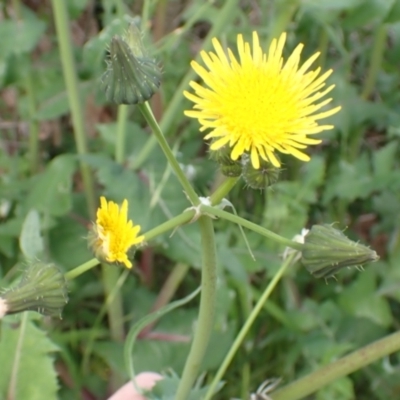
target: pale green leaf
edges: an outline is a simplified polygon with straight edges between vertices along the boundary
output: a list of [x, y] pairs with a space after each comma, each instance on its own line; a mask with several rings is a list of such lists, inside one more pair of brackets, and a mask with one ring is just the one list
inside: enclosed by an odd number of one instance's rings
[[[51, 353], [57, 350], [56, 346], [49, 340], [46, 334], [35, 326], [34, 322], [28, 319], [25, 313], [20, 324], [15, 324], [15, 317], [6, 317], [2, 326], [2, 335], [0, 343], [0, 363], [1, 367], [0, 382], [0, 399], [11, 398], [14, 400], [56, 400], [58, 386]], [[15, 393], [13, 397], [9, 397], [11, 393]]]

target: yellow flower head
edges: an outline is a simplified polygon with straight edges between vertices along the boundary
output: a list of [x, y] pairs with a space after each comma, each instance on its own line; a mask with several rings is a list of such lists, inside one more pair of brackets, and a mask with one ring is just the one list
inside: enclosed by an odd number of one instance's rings
[[95, 236], [91, 242], [92, 245], [98, 258], [103, 258], [109, 263], [118, 262], [124, 264], [127, 268], [131, 268], [132, 264], [128, 258], [127, 252], [133, 245], [141, 243], [144, 239], [144, 236], [138, 236], [140, 229], [140, 225], [133, 225], [132, 221], [128, 219], [128, 202], [125, 198], [121, 207], [112, 201], [107, 201], [104, 196], [99, 199], [101, 203], [97, 211], [97, 220], [94, 228]]
[[208, 87], [204, 87], [193, 81], [190, 84], [196, 94], [184, 92], [185, 96], [195, 104], [193, 110], [185, 111], [185, 115], [198, 119], [201, 125], [201, 131], [212, 129], [204, 138], [213, 140], [209, 149], [217, 150], [228, 144], [231, 149], [230, 157], [235, 161], [245, 153], [249, 153], [252, 164], [257, 170], [260, 166], [260, 158], [272, 163], [276, 167], [280, 166], [279, 158], [273, 153], [277, 151], [294, 156], [303, 161], [308, 161], [310, 157], [301, 151], [309, 145], [317, 144], [322, 141], [307, 137], [325, 130], [332, 129], [333, 125], [318, 125], [317, 121], [337, 113], [340, 107], [321, 112], [317, 112], [333, 99], [319, 100], [333, 89], [334, 85], [324, 88], [326, 80], [332, 72], [332, 69], [319, 76], [320, 68], [311, 71], [307, 71], [320, 53], [314, 54], [299, 67], [302, 44], [298, 45], [284, 64], [282, 54], [286, 38], [285, 32], [280, 36], [279, 40], [273, 39], [267, 55], [262, 51], [257, 33], [253, 31], [253, 48], [243, 40], [242, 35], [238, 35], [237, 44], [239, 56], [239, 62], [229, 48], [227, 56], [217, 38], [212, 39], [215, 53], [202, 51], [201, 56], [207, 68], [203, 67], [193, 60], [191, 66]]

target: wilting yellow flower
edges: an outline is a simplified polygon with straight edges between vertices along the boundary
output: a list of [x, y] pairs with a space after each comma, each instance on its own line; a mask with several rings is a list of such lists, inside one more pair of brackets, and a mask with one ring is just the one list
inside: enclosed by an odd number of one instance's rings
[[204, 139], [214, 138], [210, 148], [215, 151], [228, 144], [231, 149], [231, 159], [236, 160], [245, 153], [249, 153], [252, 164], [257, 170], [260, 166], [260, 158], [270, 162], [277, 168], [281, 165], [274, 151], [290, 154], [303, 161], [308, 161], [310, 157], [301, 151], [309, 145], [318, 144], [321, 140], [307, 137], [325, 130], [332, 129], [333, 125], [318, 125], [317, 121], [337, 113], [341, 107], [334, 108], [327, 111], [320, 111], [322, 107], [330, 103], [332, 99], [319, 100], [333, 89], [334, 85], [324, 88], [326, 80], [332, 72], [332, 69], [319, 76], [320, 68], [311, 71], [307, 71], [320, 53], [314, 54], [299, 67], [302, 44], [298, 45], [284, 64], [282, 54], [287, 34], [282, 34], [278, 40], [273, 39], [267, 55], [262, 51], [257, 33], [253, 31], [253, 48], [243, 40], [242, 35], [238, 35], [237, 44], [239, 56], [239, 62], [229, 48], [227, 56], [217, 38], [212, 39], [215, 53], [202, 51], [201, 56], [207, 68], [203, 67], [194, 61], [190, 64], [208, 87], [204, 87], [193, 81], [190, 84], [196, 94], [184, 92], [185, 96], [195, 104], [193, 110], [186, 111], [185, 115], [198, 119], [202, 126], [200, 130], [212, 129]]
[[107, 201], [104, 196], [100, 198], [101, 204], [97, 211], [97, 219], [94, 228], [95, 235], [91, 240], [91, 246], [94, 250], [98, 258], [103, 258], [109, 263], [117, 262], [122, 263], [128, 268], [132, 268], [132, 263], [129, 261], [127, 253], [132, 246], [140, 243], [144, 240], [144, 236], [138, 236], [140, 229], [140, 225], [133, 225], [132, 221], [128, 219], [128, 202], [125, 198], [121, 207], [112, 201]]

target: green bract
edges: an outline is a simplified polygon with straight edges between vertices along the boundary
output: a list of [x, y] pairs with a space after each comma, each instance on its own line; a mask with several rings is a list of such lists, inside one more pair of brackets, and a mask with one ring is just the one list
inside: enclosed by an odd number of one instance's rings
[[6, 314], [13, 314], [29, 310], [36, 311], [44, 315], [55, 316], [60, 316], [63, 308], [68, 301], [67, 286], [64, 276], [58, 267], [53, 264], [45, 264], [40, 262], [36, 262], [28, 267], [24, 273], [19, 284], [15, 287], [6, 291], [0, 295], [3, 300], [6, 308]]
[[152, 97], [160, 86], [161, 72], [158, 66], [154, 60], [146, 56], [144, 48], [140, 38], [140, 33], [134, 24], [131, 24], [127, 34], [124, 38], [118, 36], [114, 36], [111, 41], [110, 48], [110, 56], [108, 62], [108, 69], [104, 74], [102, 79], [107, 99], [112, 102], [118, 104], [132, 104], [143, 103]]
[[325, 224], [323, 225], [314, 225], [305, 237], [304, 248], [302, 252], [302, 262], [310, 273], [319, 278], [327, 278], [332, 276], [342, 268], [353, 266], [360, 266], [368, 262], [377, 261], [379, 258], [375, 251], [359, 243], [352, 241], [343, 234], [343, 232], [334, 228], [330, 225]]

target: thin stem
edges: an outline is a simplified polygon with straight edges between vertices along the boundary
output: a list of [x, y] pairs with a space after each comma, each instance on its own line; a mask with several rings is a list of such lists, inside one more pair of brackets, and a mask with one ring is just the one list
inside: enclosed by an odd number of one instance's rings
[[156, 120], [148, 103], [147, 102], [144, 104], [138, 104], [138, 107], [144, 116], [152, 130], [169, 163], [171, 167], [175, 173], [191, 203], [196, 206], [200, 203], [200, 201], [196, 193], [179, 165], [160, 128]]
[[124, 155], [125, 146], [126, 128], [128, 116], [128, 105], [119, 105], [118, 110], [118, 118], [116, 138], [115, 153], [115, 161], [121, 165], [124, 161], [125, 153]]
[[323, 367], [312, 373], [274, 392], [272, 396], [274, 400], [296, 400], [301, 399], [315, 392], [321, 388], [339, 378], [347, 375], [358, 370], [363, 367], [383, 357], [400, 350], [400, 332], [396, 332], [372, 343], [328, 365]]
[[[120, 290], [115, 291], [115, 288], [120, 280], [121, 271], [113, 266], [102, 264], [102, 278], [105, 295], [108, 300], [106, 306], [111, 338], [114, 342], [122, 342], [125, 336], [124, 329], [124, 316], [122, 295]], [[118, 105], [117, 134], [115, 148], [115, 160], [119, 165], [124, 162], [125, 155], [124, 151], [125, 149], [126, 127], [128, 116], [128, 105]], [[111, 374], [110, 380], [112, 389], [117, 389], [123, 381], [123, 377], [115, 369]], [[124, 6], [123, 1], [119, 0], [117, 3], [119, 17], [122, 18]]]
[[[172, 98], [169, 102], [160, 124], [161, 131], [167, 134], [180, 111], [179, 111], [183, 98], [183, 90], [187, 88], [190, 81], [193, 80], [196, 74], [192, 69], [189, 69], [177, 88]], [[203, 43], [203, 49], [207, 50], [211, 48], [211, 40], [226, 29], [226, 24], [233, 18], [233, 14], [236, 13], [237, 0], [227, 0], [218, 14], [218, 17]], [[157, 143], [155, 136], [151, 136], [141, 150], [133, 165], [133, 169], [138, 169], [145, 161]], [[198, 54], [195, 60], [200, 61], [200, 57]]]
[[363, 90], [361, 96], [362, 99], [366, 100], [371, 94], [376, 82], [377, 76], [381, 68], [382, 61], [384, 52], [386, 47], [387, 28], [387, 24], [382, 24], [376, 29], [375, 34], [374, 41], [370, 57], [370, 61], [368, 73], [365, 81]]
[[197, 325], [190, 351], [187, 359], [185, 365], [175, 398], [175, 400], [187, 400], [193, 384], [196, 379], [210, 339], [213, 328], [216, 303], [216, 289], [217, 285], [216, 264], [216, 253], [214, 231], [212, 220], [209, 217], [201, 216], [198, 221], [200, 228], [202, 248], [202, 262], [201, 295]]
[[215, 191], [210, 197], [211, 203], [213, 205], [218, 205], [223, 199], [232, 189], [235, 185], [240, 179], [240, 177], [235, 177], [237, 178], [228, 178], [224, 180], [224, 181]]
[[152, 239], [158, 236], [182, 225], [188, 222], [194, 218], [195, 214], [195, 210], [191, 209], [193, 210], [188, 210], [169, 220], [144, 234], [144, 241], [148, 242]]
[[[36, 99], [33, 81], [32, 63], [29, 55], [21, 55], [20, 60], [21, 65], [25, 65], [26, 67], [23, 82], [27, 96], [28, 104], [28, 110], [29, 120], [28, 124], [29, 128], [29, 155], [30, 171], [32, 175], [37, 171], [39, 158], [39, 124], [35, 117], [37, 105], [36, 104]], [[23, 24], [21, 12], [21, 5], [19, 0], [13, 0], [13, 7], [17, 21], [17, 24]]]
[[[361, 96], [362, 100], [367, 100], [374, 88], [378, 74], [380, 70], [385, 49], [385, 45], [387, 34], [387, 24], [381, 24], [376, 30], [372, 50], [370, 56], [370, 61], [369, 68]], [[360, 147], [363, 140], [364, 129], [360, 128], [355, 129], [350, 138], [348, 147], [348, 156], [347, 158], [351, 163], [355, 161], [359, 155]]]
[[23, 346], [24, 340], [26, 336], [27, 323], [29, 318], [28, 313], [25, 312], [22, 317], [21, 324], [19, 330], [18, 340], [16, 345], [15, 354], [12, 367], [11, 375], [9, 378], [9, 384], [7, 396], [7, 399], [15, 399], [17, 395], [18, 380], [20, 364], [23, 353]]
[[283, 32], [287, 29], [287, 27], [299, 5], [299, 0], [285, 0], [287, 1], [276, 2], [278, 9], [276, 13], [272, 16], [269, 30], [269, 36], [267, 48], [269, 47], [269, 45], [274, 38], [278, 38], [281, 34]]
[[123, 0], [114, 0], [114, 3], [117, 10], [117, 14], [118, 18], [123, 18], [125, 14], [125, 8]]
[[115, 295], [111, 298], [111, 294], [118, 281], [120, 277], [120, 272], [118, 268], [114, 266], [103, 263], [102, 266], [102, 278], [106, 297], [111, 299], [107, 305], [107, 311], [110, 328], [110, 335], [113, 340], [117, 342], [122, 342], [124, 338], [123, 321], [123, 314], [122, 299], [119, 292], [115, 293]]
[[[157, 311], [170, 302], [176, 291], [189, 270], [189, 265], [182, 263], [177, 263], [174, 267], [166, 280], [163, 285], [151, 310], [151, 312]], [[140, 333], [139, 337], [144, 337], [150, 332], [151, 332], [154, 326], [158, 322], [155, 320], [146, 326]]]
[[328, 48], [329, 42], [329, 38], [326, 27], [321, 25], [320, 34], [318, 49], [320, 51], [320, 55], [318, 58], [319, 67], [323, 70], [324, 70], [325, 66]]
[[230, 221], [247, 228], [264, 236], [276, 242], [294, 249], [300, 251], [303, 249], [303, 244], [285, 238], [269, 230], [238, 216], [224, 211], [217, 208], [204, 205], [201, 205], [200, 208], [202, 212], [216, 216]]
[[[87, 147], [86, 142], [84, 120], [78, 86], [78, 82], [73, 55], [72, 46], [68, 24], [68, 12], [65, 1], [52, 0], [52, 7], [53, 9], [59, 47], [64, 76], [71, 112], [74, 136], [78, 154], [82, 156], [87, 153]], [[94, 193], [94, 189], [92, 177], [90, 169], [85, 163], [81, 161], [80, 166], [86, 198], [90, 215], [94, 217], [96, 207]]]
[[30, 170], [33, 175], [38, 169], [39, 153], [39, 126], [38, 122], [35, 118], [36, 110], [36, 102], [34, 86], [33, 84], [32, 69], [30, 61], [29, 62], [28, 71], [26, 71], [24, 78], [24, 84], [26, 91], [28, 100], [29, 120], [29, 152]]
[[101, 262], [95, 258], [93, 258], [70, 271], [65, 274], [64, 276], [67, 281], [71, 281], [72, 280], [91, 269], [96, 266]]
[[207, 390], [204, 400], [210, 400], [217, 386], [230, 364], [250, 329], [265, 303], [292, 261], [296, 253], [292, 253], [283, 263], [271, 281], [253, 309], [239, 333], [236, 338], [224, 360], [218, 370]]

